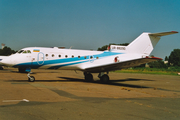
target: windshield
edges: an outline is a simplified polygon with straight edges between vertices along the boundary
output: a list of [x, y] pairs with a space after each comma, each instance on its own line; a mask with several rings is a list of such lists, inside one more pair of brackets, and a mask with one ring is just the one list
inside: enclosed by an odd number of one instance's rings
[[20, 53], [26, 54], [27, 53], [31, 53], [31, 51], [29, 50], [19, 50], [17, 53], [21, 54]]
[[21, 53], [25, 50], [20, 50], [16, 53]]

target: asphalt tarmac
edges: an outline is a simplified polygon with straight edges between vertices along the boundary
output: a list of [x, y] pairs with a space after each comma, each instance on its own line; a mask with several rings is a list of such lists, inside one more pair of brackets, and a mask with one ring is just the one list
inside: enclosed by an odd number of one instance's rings
[[0, 70], [0, 120], [126, 120], [124, 119], [133, 120], [180, 120], [180, 76], [162, 75], [139, 74], [123, 73], [118, 73], [110, 72], [109, 76], [111, 80], [109, 84], [101, 84], [96, 74], [93, 74], [95, 82], [85, 82], [84, 77], [82, 72], [55, 70], [33, 70], [34, 74], [30, 74], [36, 78], [36, 82], [27, 82], [27, 74], [17, 72], [17, 69], [7, 68], [4, 70]]

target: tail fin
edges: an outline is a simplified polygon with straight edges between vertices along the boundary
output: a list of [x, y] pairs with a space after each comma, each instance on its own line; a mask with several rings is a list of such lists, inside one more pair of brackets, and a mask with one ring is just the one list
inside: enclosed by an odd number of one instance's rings
[[128, 53], [129, 52], [134, 53], [145, 54], [150, 55], [150, 54], [160, 39], [161, 36], [169, 35], [174, 34], [179, 32], [173, 31], [169, 32], [155, 33], [143, 33], [132, 42], [127, 46]]

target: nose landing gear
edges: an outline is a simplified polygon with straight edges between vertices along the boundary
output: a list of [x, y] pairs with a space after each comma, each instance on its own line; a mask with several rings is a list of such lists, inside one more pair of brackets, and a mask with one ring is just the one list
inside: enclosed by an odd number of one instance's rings
[[28, 76], [28, 81], [30, 82], [34, 82], [35, 81], [35, 77], [33, 76], [31, 76], [29, 75], [33, 72], [29, 72], [27, 76]]

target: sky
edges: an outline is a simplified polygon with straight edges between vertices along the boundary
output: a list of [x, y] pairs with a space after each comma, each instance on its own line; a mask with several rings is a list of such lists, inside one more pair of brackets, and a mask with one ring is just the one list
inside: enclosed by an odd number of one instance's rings
[[[27, 47], [63, 47], [75, 49], [97, 50], [98, 48], [110, 43], [114, 43], [118, 44], [123, 43], [130, 43], [142, 33], [145, 32], [155, 33], [160, 32], [176, 31], [180, 32], [180, 0], [0, 0], [0, 43], [3, 43], [14, 50], [18, 50]], [[165, 58], [165, 56], [169, 56], [173, 49], [180, 49], [180, 33], [172, 35], [163, 36], [151, 54], [157, 57]]]

